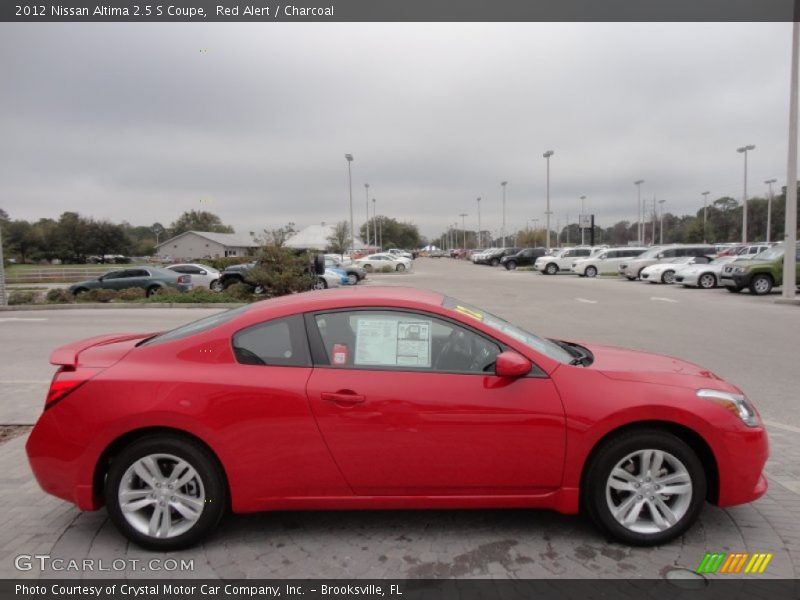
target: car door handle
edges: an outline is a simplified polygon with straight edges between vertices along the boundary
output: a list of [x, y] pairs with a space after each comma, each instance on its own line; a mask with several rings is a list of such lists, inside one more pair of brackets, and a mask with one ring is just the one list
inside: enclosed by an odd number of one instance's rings
[[324, 392], [320, 395], [322, 399], [343, 406], [350, 406], [362, 403], [365, 401], [365, 396], [357, 394], [349, 390], [343, 390], [338, 392]]

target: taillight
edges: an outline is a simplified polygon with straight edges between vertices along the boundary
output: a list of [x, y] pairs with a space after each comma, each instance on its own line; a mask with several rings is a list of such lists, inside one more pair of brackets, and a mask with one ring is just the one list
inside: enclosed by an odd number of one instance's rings
[[177, 282], [177, 283], [182, 284], [189, 284], [191, 281], [191, 275], [182, 275], [178, 277]]
[[98, 368], [82, 368], [77, 369], [71, 366], [62, 366], [55, 374], [52, 380], [47, 396], [45, 404], [45, 410], [52, 407], [58, 402], [71, 393], [102, 370]]

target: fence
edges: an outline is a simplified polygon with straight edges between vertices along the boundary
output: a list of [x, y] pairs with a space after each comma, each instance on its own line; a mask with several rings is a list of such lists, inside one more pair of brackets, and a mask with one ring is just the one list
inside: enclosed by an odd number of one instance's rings
[[49, 267], [38, 269], [7, 269], [5, 280], [7, 284], [33, 283], [70, 283], [82, 281], [88, 279], [96, 278], [114, 267], [106, 264], [103, 268], [77, 267], [67, 267], [61, 268], [53, 267]]

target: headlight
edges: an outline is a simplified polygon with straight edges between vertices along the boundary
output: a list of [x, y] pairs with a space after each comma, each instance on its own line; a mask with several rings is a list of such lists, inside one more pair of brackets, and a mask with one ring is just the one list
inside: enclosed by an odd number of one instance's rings
[[750, 427], [755, 427], [759, 425], [758, 418], [754, 409], [744, 395], [716, 390], [706, 389], [701, 389], [696, 391], [697, 397], [709, 400], [722, 406], [738, 416], [742, 420], [744, 424]]
[[740, 274], [745, 272], [745, 268], [740, 266], [738, 266], [731, 269], [732, 273]]

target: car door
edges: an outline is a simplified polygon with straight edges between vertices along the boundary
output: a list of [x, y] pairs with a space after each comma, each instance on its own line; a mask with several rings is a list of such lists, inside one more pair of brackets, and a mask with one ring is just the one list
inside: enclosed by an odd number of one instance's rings
[[307, 324], [315, 367], [306, 387], [313, 413], [335, 461], [356, 495], [465, 495], [534, 493], [559, 487], [561, 481], [565, 442], [564, 418], [562, 404], [552, 381], [536, 368], [529, 376], [513, 379], [496, 377], [493, 372], [493, 360], [502, 349], [499, 343], [463, 325], [425, 313], [394, 310], [351, 310], [308, 315]]
[[119, 290], [131, 287], [130, 283], [132, 279], [134, 270], [126, 269], [115, 273], [113, 277], [106, 276], [103, 280], [103, 287], [107, 289]]

